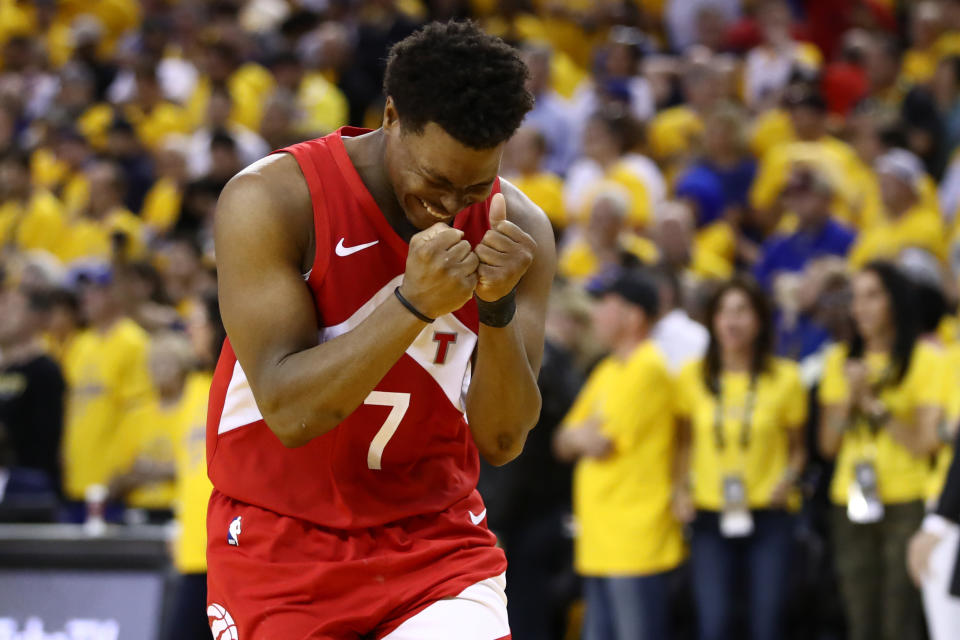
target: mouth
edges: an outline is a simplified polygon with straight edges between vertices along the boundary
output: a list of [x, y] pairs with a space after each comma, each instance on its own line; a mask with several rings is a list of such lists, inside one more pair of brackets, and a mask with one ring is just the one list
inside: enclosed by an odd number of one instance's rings
[[439, 221], [443, 221], [444, 222], [449, 220], [451, 216], [441, 212], [432, 206], [424, 200], [420, 198], [416, 198], [427, 212], [429, 214], [434, 218]]

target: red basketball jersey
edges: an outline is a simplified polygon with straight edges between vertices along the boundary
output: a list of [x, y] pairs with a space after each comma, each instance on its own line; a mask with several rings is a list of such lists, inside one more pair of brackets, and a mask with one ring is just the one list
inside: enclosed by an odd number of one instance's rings
[[[471, 376], [471, 359], [478, 337], [477, 309], [474, 301], [428, 325], [353, 414], [334, 429], [299, 448], [285, 448], [266, 425], [228, 339], [224, 346], [211, 389], [207, 434], [208, 469], [214, 487], [236, 500], [332, 528], [349, 529], [376, 526], [413, 516], [440, 512], [474, 492], [479, 470], [478, 454], [464, 415], [464, 403]], [[297, 160], [308, 185], [313, 204], [316, 251], [313, 267], [306, 279], [316, 305], [320, 343], [352, 330], [392, 295], [403, 279], [408, 246], [387, 222], [347, 155], [342, 137], [364, 134], [365, 129], [344, 128], [330, 135], [285, 148]], [[488, 228], [489, 200], [460, 211], [453, 224], [476, 246]]]

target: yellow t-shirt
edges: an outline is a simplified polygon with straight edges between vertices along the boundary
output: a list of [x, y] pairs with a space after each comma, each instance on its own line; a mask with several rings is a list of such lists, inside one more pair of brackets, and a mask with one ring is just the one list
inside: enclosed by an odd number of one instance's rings
[[789, 114], [785, 109], [771, 109], [755, 117], [749, 135], [749, 143], [750, 149], [756, 158], [763, 158], [772, 148], [795, 141], [795, 134]]
[[172, 102], [161, 102], [148, 111], [136, 105], [130, 105], [126, 107], [125, 114], [133, 126], [141, 143], [147, 148], [153, 150], [157, 149], [167, 136], [173, 134], [186, 134], [191, 131], [190, 120], [187, 110]]
[[[122, 441], [121, 447], [122, 452], [117, 455], [122, 457], [121, 470], [129, 471], [138, 459], [146, 459], [157, 464], [174, 464], [174, 442], [177, 436], [179, 412], [179, 402], [172, 406], [163, 406], [152, 393], [147, 402], [125, 413], [118, 429], [118, 440]], [[138, 486], [126, 496], [126, 502], [130, 507], [149, 509], [171, 508], [173, 506], [175, 486], [173, 480]]]
[[603, 433], [614, 441], [614, 453], [605, 460], [583, 459], [577, 463], [574, 476], [574, 512], [577, 523], [575, 562], [577, 571], [584, 575], [633, 575], [659, 572], [675, 568], [685, 556], [680, 526], [670, 512], [671, 476], [675, 443], [672, 416], [674, 391], [664, 358], [656, 346], [649, 341], [640, 344], [625, 362], [609, 357], [597, 365], [564, 421], [565, 428], [574, 428], [593, 418], [601, 420]]
[[160, 177], [154, 183], [145, 196], [141, 212], [141, 217], [144, 224], [156, 232], [162, 234], [170, 230], [177, 220], [180, 214], [183, 192], [179, 185], [172, 179], [165, 177]]
[[[893, 439], [886, 430], [881, 429], [876, 436], [870, 436], [866, 428], [858, 427], [845, 433], [842, 440], [830, 489], [830, 500], [837, 505], [845, 505], [856, 464], [864, 459], [873, 460], [876, 468], [880, 498], [885, 503], [903, 503], [923, 498], [930, 471], [929, 457], [917, 458]], [[880, 391], [880, 397], [895, 418], [909, 423], [913, 421], [917, 409], [926, 406], [943, 406], [943, 354], [934, 347], [925, 343], [918, 343], [914, 349], [908, 371], [898, 386], [888, 386]], [[818, 398], [822, 405], [838, 404], [847, 400], [849, 389], [844, 369], [848, 351], [846, 345], [837, 345], [831, 349], [827, 356]], [[878, 382], [888, 369], [889, 357], [883, 354], [867, 354], [865, 360], [872, 384]]]
[[0, 245], [4, 246], [13, 245], [25, 250], [34, 250], [38, 249], [55, 252], [59, 245], [64, 226], [64, 215], [63, 206], [57, 198], [46, 190], [36, 190], [24, 207], [11, 199], [0, 205]]
[[[597, 256], [586, 240], [578, 239], [566, 247], [561, 253], [558, 264], [558, 273], [563, 276], [575, 280], [581, 280], [588, 279], [598, 274], [601, 264]], [[626, 233], [620, 238], [621, 250], [636, 256], [641, 263], [648, 264], [655, 263], [659, 257], [659, 252], [655, 244], [646, 238], [632, 233]]]
[[211, 375], [206, 373], [195, 373], [188, 378], [178, 422], [179, 429], [175, 443], [177, 520], [180, 526], [174, 557], [176, 568], [182, 573], [198, 573], [206, 571], [206, 517], [208, 501], [213, 487], [207, 475], [206, 460], [206, 417]]
[[297, 98], [298, 104], [303, 114], [298, 124], [298, 130], [302, 133], [310, 135], [325, 135], [347, 124], [349, 113], [348, 101], [342, 91], [319, 72], [313, 72], [306, 75], [300, 85]]
[[136, 257], [142, 254], [144, 249], [143, 226], [139, 218], [126, 209], [120, 208], [110, 213], [102, 220], [95, 220], [88, 217], [81, 217], [68, 226], [62, 235], [57, 254], [64, 263], [80, 259], [89, 258], [107, 259], [111, 256], [112, 238], [113, 233], [123, 233], [129, 238], [128, 252], [131, 257]]
[[944, 262], [947, 256], [946, 233], [941, 218], [935, 211], [916, 206], [906, 212], [897, 220], [885, 220], [860, 235], [852, 248], [848, 260], [852, 268], [860, 268], [871, 260], [883, 258], [895, 258], [902, 249], [914, 247], [924, 249], [930, 252]]
[[87, 140], [93, 148], [101, 152], [106, 150], [108, 143], [108, 130], [114, 118], [113, 106], [105, 103], [97, 103], [86, 109], [77, 121], [77, 129]]
[[694, 142], [702, 133], [704, 129], [704, 125], [699, 115], [690, 107], [681, 105], [664, 110], [655, 116], [648, 127], [647, 136], [651, 151], [654, 157], [661, 161], [667, 161], [687, 153], [691, 150]]
[[859, 158], [847, 143], [828, 136], [814, 142], [796, 141], [774, 146], [762, 157], [755, 180], [751, 187], [749, 197], [751, 206], [760, 211], [768, 210], [774, 205], [786, 184], [792, 169], [796, 164], [807, 164], [815, 167], [830, 180], [834, 191], [834, 216], [843, 221], [854, 225], [859, 217], [856, 208], [859, 203], [860, 188], [857, 183]]
[[92, 329], [85, 330], [72, 341], [64, 357], [63, 369], [69, 390], [63, 448], [65, 493], [71, 499], [83, 499], [86, 487], [93, 484], [107, 484], [114, 475], [123, 470], [124, 440], [120, 438], [119, 427], [124, 415], [148, 400], [151, 387], [147, 367], [148, 334], [132, 320], [123, 318], [104, 334]]
[[911, 85], [926, 83], [933, 77], [939, 57], [935, 47], [927, 50], [910, 49], [905, 52], [903, 56], [900, 78], [904, 82]]
[[563, 181], [555, 174], [546, 171], [542, 171], [534, 174], [512, 176], [511, 182], [545, 212], [555, 228], [562, 229], [567, 226], [567, 217], [563, 202]]
[[[234, 104], [230, 117], [231, 121], [244, 126], [253, 131], [259, 130], [265, 100], [272, 93], [275, 83], [272, 74], [265, 68], [255, 63], [245, 63], [227, 79], [227, 86]], [[208, 104], [211, 92], [211, 82], [208, 76], [202, 76], [198, 80], [194, 91], [186, 105], [193, 128], [199, 127], [206, 121]]]
[[[947, 347], [943, 354], [944, 359], [943, 394], [944, 420], [946, 424], [954, 425], [960, 418], [960, 344], [954, 343]], [[936, 453], [925, 490], [925, 498], [928, 502], [937, 500], [944, 486], [947, 474], [954, 455], [953, 447], [949, 444], [942, 444]]]
[[[703, 379], [703, 360], [692, 362], [682, 369], [677, 379], [677, 388], [684, 391], [677, 396], [677, 415], [690, 422], [692, 437], [690, 466], [694, 501], [698, 509], [718, 511], [723, 507], [722, 485], [725, 474], [737, 474], [742, 477], [747, 493], [749, 506], [754, 509], [769, 507], [771, 494], [786, 472], [788, 461], [788, 431], [803, 427], [807, 416], [807, 395], [796, 364], [784, 359], [772, 358], [768, 367], [757, 379], [753, 392], [752, 411], [747, 408], [751, 385], [751, 375], [745, 372], [726, 372], [721, 375], [719, 396], [722, 400], [722, 448], [718, 447], [715, 428], [718, 397], [711, 393]], [[743, 449], [741, 441], [745, 428], [748, 428], [747, 446]]]

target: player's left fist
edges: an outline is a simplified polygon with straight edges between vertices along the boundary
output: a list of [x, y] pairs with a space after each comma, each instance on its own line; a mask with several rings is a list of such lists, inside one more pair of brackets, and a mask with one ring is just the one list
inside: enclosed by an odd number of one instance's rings
[[476, 297], [487, 302], [493, 302], [509, 294], [516, 286], [533, 261], [537, 246], [536, 241], [519, 227], [506, 219], [506, 205], [504, 195], [499, 193], [492, 197], [489, 213], [490, 228], [474, 250], [480, 262], [477, 269], [478, 281], [475, 291]]

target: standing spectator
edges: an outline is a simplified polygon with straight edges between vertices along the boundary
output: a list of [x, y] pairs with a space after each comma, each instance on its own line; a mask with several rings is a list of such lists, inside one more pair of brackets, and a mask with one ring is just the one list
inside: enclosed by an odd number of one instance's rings
[[754, 270], [757, 280], [768, 292], [773, 291], [776, 278], [780, 273], [800, 273], [811, 260], [824, 256], [845, 257], [856, 237], [855, 232], [834, 219], [831, 213], [833, 190], [829, 180], [815, 169], [801, 166], [795, 169], [784, 189], [784, 203], [787, 210], [797, 216], [797, 230], [787, 235], [777, 235], [767, 240], [761, 250], [761, 256]]
[[547, 139], [537, 127], [524, 125], [513, 134], [505, 149], [502, 174], [509, 178], [514, 185], [522, 191], [547, 214], [556, 233], [561, 231], [566, 227], [568, 222], [563, 202], [563, 182], [558, 175], [544, 168], [547, 155]]
[[765, 295], [751, 280], [734, 279], [721, 286], [708, 303], [710, 342], [705, 357], [686, 366], [677, 380], [680, 440], [675, 475], [674, 511], [681, 520], [692, 521], [691, 564], [700, 640], [732, 639], [738, 576], [746, 576], [748, 592], [746, 607], [750, 637], [754, 640], [779, 640], [783, 638], [793, 523], [788, 504], [805, 463], [804, 430], [807, 408], [806, 394], [796, 364], [771, 356], [772, 325]]
[[[560, 459], [577, 460], [574, 479], [574, 512], [578, 529], [575, 550], [575, 569], [585, 577], [586, 614], [584, 640], [658, 640], [670, 637], [667, 592], [669, 572], [679, 565], [684, 555], [680, 526], [670, 513], [671, 467], [675, 441], [670, 423], [673, 391], [666, 361], [649, 335], [657, 315], [658, 295], [655, 285], [637, 272], [627, 270], [618, 275], [602, 292], [594, 313], [594, 325], [600, 339], [612, 353], [595, 368], [555, 438], [555, 449]], [[635, 402], [640, 394], [646, 401]]]
[[73, 500], [83, 500], [88, 487], [95, 484], [107, 485], [123, 461], [119, 449], [119, 425], [124, 415], [146, 401], [151, 387], [147, 370], [148, 336], [135, 322], [122, 314], [122, 304], [116, 297], [111, 268], [105, 265], [93, 265], [83, 269], [78, 276], [82, 311], [89, 326], [72, 341], [64, 357], [63, 368], [69, 391], [64, 438], [64, 487], [67, 497]]
[[653, 268], [650, 272], [658, 287], [660, 315], [650, 335], [665, 356], [671, 374], [676, 375], [689, 361], [701, 358], [704, 354], [708, 345], [709, 335], [705, 327], [691, 318], [684, 309], [680, 282], [677, 274], [664, 265]]
[[542, 133], [546, 141], [546, 155], [544, 167], [555, 174], [564, 175], [576, 156], [577, 140], [571, 133], [575, 125], [568, 103], [550, 86], [552, 52], [548, 45], [535, 45], [524, 48], [523, 58], [530, 72], [526, 87], [535, 97], [534, 107], [527, 115], [523, 124], [524, 127], [532, 126]]
[[11, 479], [16, 485], [17, 473], [40, 473], [47, 489], [59, 493], [60, 481], [60, 445], [63, 420], [65, 384], [59, 365], [44, 352], [40, 338], [40, 316], [48, 302], [39, 294], [31, 294], [19, 288], [8, 285], [0, 292], [0, 438], [5, 438], [12, 447], [13, 471]]
[[851, 640], [909, 640], [918, 637], [919, 595], [909, 579], [905, 561], [907, 542], [923, 518], [923, 497], [929, 474], [930, 457], [939, 444], [936, 430], [942, 414], [942, 357], [934, 346], [918, 340], [909, 281], [891, 264], [872, 261], [854, 277], [851, 309], [856, 331], [849, 344], [838, 345], [828, 354], [818, 397], [822, 407], [819, 442], [824, 457], [837, 459], [830, 491], [833, 537], [838, 576]]
[[202, 126], [196, 129], [190, 139], [187, 157], [189, 176], [194, 179], [201, 178], [208, 174], [211, 168], [212, 158], [211, 142], [218, 132], [227, 134], [235, 141], [242, 164], [246, 166], [268, 154], [270, 150], [264, 140], [256, 133], [245, 126], [230, 119], [235, 106], [230, 92], [224, 85], [215, 85], [210, 89], [206, 118]]
[[65, 223], [64, 205], [46, 189], [31, 186], [29, 163], [27, 156], [13, 149], [0, 157], [0, 248], [16, 247], [22, 250], [41, 249], [52, 252], [58, 248]]

